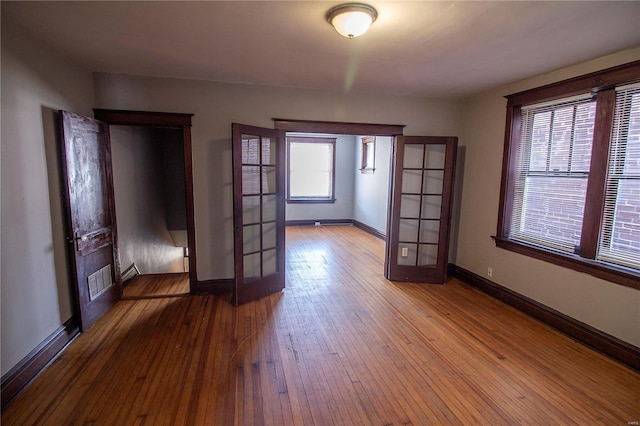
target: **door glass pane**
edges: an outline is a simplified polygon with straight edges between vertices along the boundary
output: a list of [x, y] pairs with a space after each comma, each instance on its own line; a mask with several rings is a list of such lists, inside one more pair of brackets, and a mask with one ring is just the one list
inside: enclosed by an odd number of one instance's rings
[[421, 169], [423, 168], [423, 164], [424, 148], [422, 144], [405, 144], [404, 151], [403, 168], [412, 168]]
[[262, 186], [262, 193], [274, 193], [277, 191], [276, 184], [276, 166], [264, 166], [262, 171], [263, 175]]
[[251, 194], [260, 194], [260, 166], [242, 166], [242, 195]]
[[248, 253], [255, 252], [260, 250], [260, 225], [253, 225], [249, 226], [243, 226], [243, 253]]
[[274, 248], [276, 247], [277, 240], [276, 223], [272, 223], [263, 224], [262, 227], [263, 235], [262, 233], [263, 243], [263, 250]]
[[421, 244], [420, 246], [418, 260], [418, 266], [436, 266], [437, 262], [438, 245]]
[[264, 277], [278, 272], [277, 263], [277, 254], [278, 252], [276, 248], [272, 250], [268, 250], [263, 253], [263, 271]]
[[261, 253], [254, 253], [254, 254], [243, 256], [243, 265], [244, 277], [245, 281], [261, 277], [261, 270], [260, 265]]
[[260, 139], [256, 136], [246, 135], [242, 135], [242, 164], [259, 164], [259, 141]]
[[243, 224], [255, 223], [260, 221], [260, 196], [245, 196], [242, 198], [243, 202]]
[[439, 220], [422, 220], [420, 228], [420, 243], [430, 243], [437, 244], [438, 242], [440, 222]]
[[439, 219], [441, 212], [442, 196], [435, 196], [427, 195], [422, 197], [422, 210], [421, 219]]
[[420, 202], [421, 195], [409, 195], [403, 194], [401, 197], [401, 201], [400, 216], [407, 218], [418, 218], [420, 214], [419, 212]]
[[402, 185], [402, 193], [420, 193], [422, 180], [422, 170], [403, 170]]
[[418, 220], [404, 219], [400, 219], [399, 224], [399, 241], [408, 242], [418, 242]]
[[445, 161], [445, 155], [446, 145], [442, 144], [431, 144], [426, 146], [427, 154], [426, 161], [426, 168], [433, 169], [444, 169]]
[[263, 195], [263, 204], [262, 209], [263, 207], [262, 217], [264, 222], [271, 221], [276, 221], [277, 205], [277, 195]]
[[[398, 247], [398, 259], [397, 261], [398, 265], [404, 265], [415, 266], [416, 262], [417, 244], [412, 244], [400, 243]], [[403, 256], [403, 248], [406, 249], [407, 256]]]
[[262, 140], [262, 165], [276, 165], [276, 141], [274, 138], [270, 138], [264, 137]]
[[434, 170], [425, 171], [424, 182], [424, 194], [442, 194], [443, 185], [444, 171]]

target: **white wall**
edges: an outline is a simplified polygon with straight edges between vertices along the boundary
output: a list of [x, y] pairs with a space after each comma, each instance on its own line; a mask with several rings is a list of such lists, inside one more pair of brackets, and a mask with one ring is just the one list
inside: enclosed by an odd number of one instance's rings
[[389, 186], [391, 153], [393, 138], [386, 136], [377, 136], [375, 142], [375, 173], [362, 173], [358, 170], [361, 166], [362, 152], [362, 144], [359, 136], [357, 139], [355, 161], [355, 181], [353, 215], [353, 219], [371, 227], [386, 235], [387, 220], [389, 205]]
[[[167, 227], [167, 212], [165, 206], [165, 193], [163, 147], [164, 143], [157, 131], [142, 127], [132, 126], [110, 126], [115, 199], [120, 263], [123, 271], [133, 263], [137, 265], [142, 274], [183, 272], [183, 248], [175, 246]], [[184, 183], [184, 175], [177, 177]], [[184, 217], [184, 204], [182, 208]]]
[[456, 101], [401, 97], [360, 95], [344, 93], [216, 83], [211, 82], [104, 74], [97, 73], [95, 77], [96, 108], [104, 108], [193, 113], [192, 137], [197, 258], [198, 264], [198, 276], [199, 280], [233, 278], [232, 170], [231, 155], [231, 122], [273, 128], [273, 117], [313, 120], [392, 124], [406, 124], [405, 134], [422, 135], [458, 135], [461, 112], [460, 103]]
[[1, 285], [0, 289], [1, 309], [1, 370], [3, 375], [72, 316], [72, 300], [67, 265], [61, 190], [56, 141], [57, 109], [63, 109], [87, 115], [92, 114], [93, 98], [92, 75], [55, 55], [30, 38], [22, 36], [12, 24], [2, 18], [1, 107], [2, 128], [1, 133]]
[[342, 135], [291, 133], [287, 133], [288, 136], [297, 136], [320, 137], [336, 138], [335, 187], [335, 195], [336, 201], [333, 203], [312, 203], [314, 204], [287, 203], [286, 208], [286, 220], [305, 220], [328, 219], [351, 219], [353, 214], [354, 186], [354, 175], [353, 170], [355, 137], [351, 135]]
[[631, 61], [640, 59], [640, 47], [543, 75], [474, 96], [466, 101], [464, 108], [464, 127], [460, 141], [466, 148], [462, 202], [458, 235], [456, 264], [481, 276], [486, 276], [487, 267], [493, 267], [493, 281], [629, 343], [640, 346], [640, 291], [601, 280], [588, 275], [498, 248], [490, 237], [496, 233], [503, 146], [504, 141], [506, 101], [503, 96]]

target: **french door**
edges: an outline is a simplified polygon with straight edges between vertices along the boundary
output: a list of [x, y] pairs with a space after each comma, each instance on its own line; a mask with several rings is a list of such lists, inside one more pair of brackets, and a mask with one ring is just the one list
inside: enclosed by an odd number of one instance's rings
[[237, 305], [283, 290], [285, 283], [285, 199], [284, 190], [285, 138], [284, 131], [256, 127], [233, 123], [232, 128], [233, 152], [234, 231], [235, 287], [233, 302]]
[[390, 213], [388, 224], [388, 238], [385, 265], [385, 277], [390, 280], [432, 283], [445, 283], [446, 275], [452, 194], [457, 144], [457, 137], [398, 136], [395, 140]]

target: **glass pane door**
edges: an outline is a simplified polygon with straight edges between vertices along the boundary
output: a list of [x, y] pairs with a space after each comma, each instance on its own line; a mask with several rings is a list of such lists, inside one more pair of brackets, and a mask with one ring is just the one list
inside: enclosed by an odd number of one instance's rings
[[284, 288], [284, 189], [282, 168], [284, 164], [284, 133], [280, 131], [233, 124], [234, 186], [235, 269], [235, 303], [239, 304], [271, 294]]
[[389, 240], [387, 246], [386, 277], [393, 280], [441, 283], [445, 281], [449, 228], [450, 205], [457, 138], [435, 137], [402, 137], [397, 138], [395, 144], [396, 156], [395, 156]]

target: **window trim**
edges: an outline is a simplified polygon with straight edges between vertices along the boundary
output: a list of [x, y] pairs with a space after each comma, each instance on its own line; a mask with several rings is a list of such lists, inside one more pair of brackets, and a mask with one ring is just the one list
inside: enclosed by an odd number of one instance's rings
[[[497, 229], [494, 239], [497, 247], [515, 252], [582, 272], [625, 286], [640, 289], [640, 271], [595, 260], [602, 217], [604, 201], [610, 139], [615, 103], [615, 87], [640, 81], [640, 60], [611, 68], [506, 96], [507, 106]], [[513, 178], [516, 167], [516, 155], [520, 143], [521, 119], [521, 108], [525, 105], [560, 99], [582, 93], [591, 92], [596, 98], [596, 117], [591, 161], [590, 176], [587, 186], [587, 191], [579, 254], [564, 253], [545, 247], [508, 238], [514, 201], [514, 191]]]
[[[330, 204], [336, 202], [335, 194], [336, 160], [336, 138], [324, 137], [289, 136], [288, 136], [286, 138], [287, 153], [286, 166], [287, 170], [286, 177], [286, 202], [289, 204]], [[291, 197], [290, 192], [290, 144], [293, 143], [313, 143], [332, 144], [332, 150], [331, 193], [330, 197]]]
[[[360, 173], [366, 173], [371, 174], [375, 172], [375, 152], [376, 136], [365, 136], [361, 138], [361, 144], [362, 150]], [[372, 164], [368, 165], [368, 156], [370, 149], [372, 152]]]

